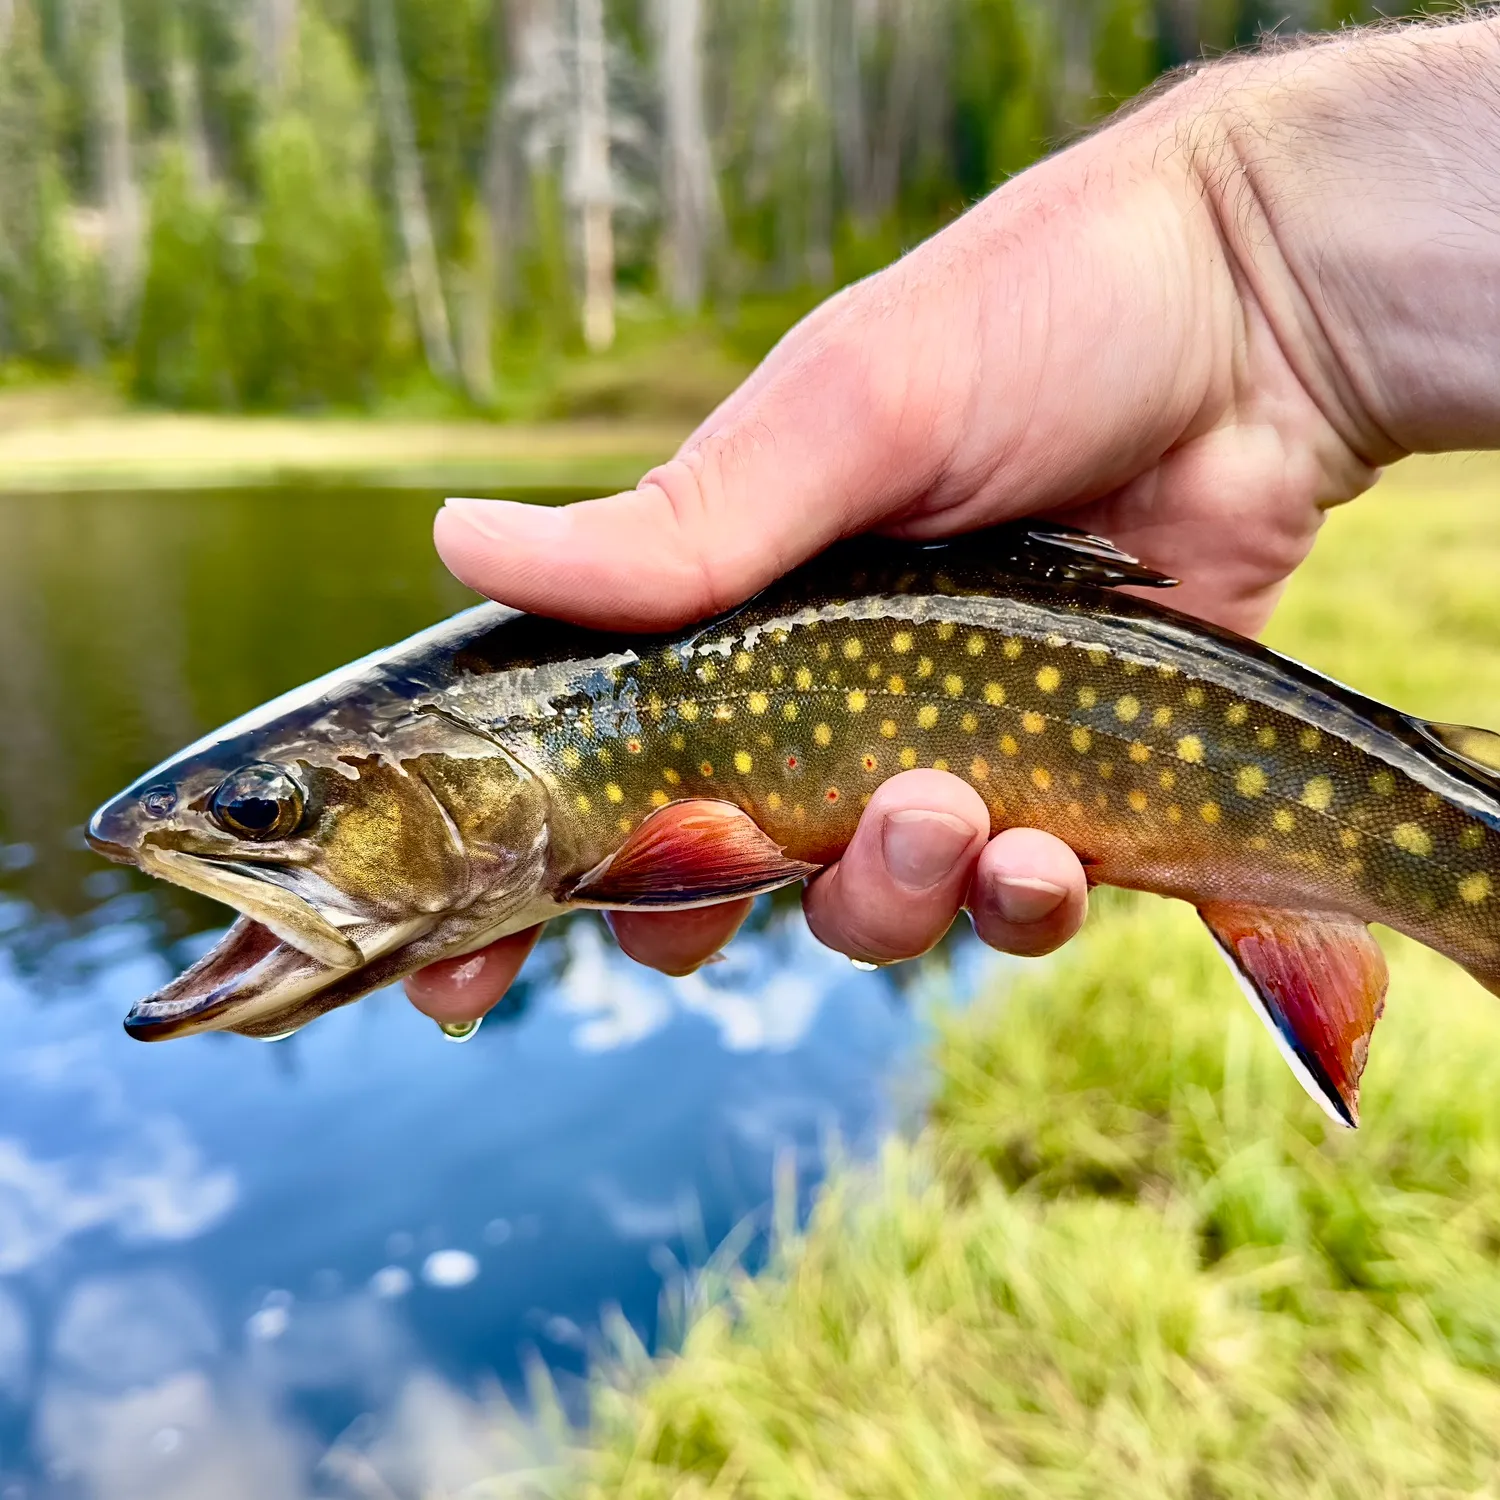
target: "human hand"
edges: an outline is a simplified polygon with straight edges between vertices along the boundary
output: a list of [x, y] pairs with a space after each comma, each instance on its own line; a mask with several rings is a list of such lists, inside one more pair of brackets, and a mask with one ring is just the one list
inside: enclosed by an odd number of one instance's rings
[[[436, 544], [451, 570], [478, 590], [525, 609], [607, 627], [661, 629], [730, 607], [839, 537], [874, 528], [914, 537], [942, 536], [1028, 513], [1060, 513], [1183, 580], [1174, 605], [1248, 633], [1257, 630], [1316, 535], [1324, 510], [1361, 492], [1384, 464], [1412, 450], [1494, 444], [1500, 431], [1500, 385], [1492, 377], [1500, 333], [1500, 259], [1494, 253], [1500, 111], [1481, 85], [1500, 59], [1500, 27], [1492, 21], [1347, 39], [1207, 70], [1013, 181], [889, 269], [835, 296], [796, 328], [669, 461], [625, 494], [554, 510], [496, 502], [452, 501], [436, 520]], [[880, 787], [844, 857], [808, 885], [807, 918], [821, 940], [855, 957], [888, 961], [925, 952], [966, 904], [984, 940], [1023, 955], [1049, 952], [1078, 930], [1087, 904], [1084, 872], [1066, 844], [1034, 830], [1007, 829], [991, 840], [984, 802], [958, 777], [912, 770]], [[739, 927], [749, 903], [736, 902], [683, 914], [614, 913], [611, 923], [626, 952], [669, 973], [689, 972]], [[445, 1021], [481, 1015], [509, 985], [536, 936], [530, 932], [408, 979], [417, 1007]]]

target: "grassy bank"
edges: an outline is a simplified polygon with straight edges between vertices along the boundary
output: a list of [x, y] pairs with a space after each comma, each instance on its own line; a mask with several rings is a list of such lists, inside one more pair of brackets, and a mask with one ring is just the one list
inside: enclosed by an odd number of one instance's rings
[[[774, 1268], [701, 1315], [676, 1356], [602, 1390], [579, 1493], [599, 1497], [1077, 1496], [1210, 1497], [1500, 1495], [1500, 1005], [1438, 957], [1391, 937], [1392, 995], [1367, 1071], [1361, 1132], [1332, 1134], [1289, 1076], [1186, 908], [1146, 898], [1101, 899], [1087, 935], [1066, 954], [1035, 965], [1007, 996], [941, 1022], [932, 1120], [915, 1143], [893, 1143], [876, 1166], [837, 1174], [805, 1234], [785, 1244]], [[1277, 617], [1273, 641], [1366, 690], [1427, 714], [1500, 724], [1500, 536], [1493, 497], [1500, 471], [1490, 460], [1451, 460], [1398, 470], [1373, 497], [1339, 515]]]

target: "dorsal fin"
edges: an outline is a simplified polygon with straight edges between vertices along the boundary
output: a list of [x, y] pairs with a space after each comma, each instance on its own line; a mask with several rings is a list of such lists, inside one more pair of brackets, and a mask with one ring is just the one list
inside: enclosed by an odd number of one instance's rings
[[1422, 734], [1439, 745], [1449, 758], [1460, 762], [1462, 767], [1492, 790], [1500, 792], [1500, 734], [1482, 728], [1413, 719], [1413, 723]]

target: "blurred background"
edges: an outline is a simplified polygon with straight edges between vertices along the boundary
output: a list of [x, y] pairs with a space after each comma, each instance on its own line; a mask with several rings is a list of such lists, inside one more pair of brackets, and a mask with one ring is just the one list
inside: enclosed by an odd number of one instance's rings
[[[591, 917], [557, 927], [502, 1010], [460, 1049], [388, 992], [271, 1046], [218, 1035], [144, 1048], [119, 1029], [125, 1010], [213, 941], [223, 910], [95, 859], [80, 836], [91, 808], [154, 762], [255, 703], [465, 605], [429, 546], [431, 512], [455, 487], [554, 503], [628, 484], [683, 437], [798, 317], [839, 284], [875, 269], [1178, 63], [1281, 33], [1370, 18], [1373, 7], [1165, 0], [0, 0], [0, 1500], [433, 1500], [528, 1494], [929, 1494], [1060, 1493], [1246, 1495], [1321, 1494], [1500, 1493], [1500, 1035], [1491, 1002], [1448, 967], [1402, 950], [1357, 1144], [1330, 1142], [1188, 922], [1109, 902], [1075, 955], [1029, 974], [956, 935], [924, 964], [866, 975], [810, 942], [794, 903], [763, 903], [726, 963], [672, 982], [620, 960]], [[1406, 468], [1332, 526], [1273, 626], [1273, 642], [1367, 691], [1438, 719], [1500, 724], [1494, 466], [1472, 458]], [[871, 1165], [894, 1130], [920, 1135], [914, 1153]], [[648, 1356], [687, 1348], [664, 1382]]]

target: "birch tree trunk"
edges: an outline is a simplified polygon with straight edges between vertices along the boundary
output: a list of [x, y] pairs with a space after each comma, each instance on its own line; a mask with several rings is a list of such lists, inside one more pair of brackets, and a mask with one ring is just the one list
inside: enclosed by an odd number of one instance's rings
[[428, 366], [436, 378], [451, 383], [458, 369], [429, 214], [427, 208], [391, 0], [371, 0], [372, 40], [378, 91], [390, 148], [398, 219], [420, 334]]
[[256, 0], [254, 15], [255, 49], [261, 92], [264, 97], [276, 98], [285, 86], [293, 48], [296, 40], [299, 18], [298, 0]]
[[672, 304], [683, 311], [697, 311], [705, 295], [708, 259], [719, 240], [722, 218], [703, 110], [702, 0], [656, 0], [659, 79], [663, 105], [663, 197], [665, 222], [662, 245], [663, 281]]
[[134, 172], [130, 131], [130, 99], [125, 65], [123, 29], [118, 0], [102, 0], [97, 73], [98, 100], [96, 117], [103, 203], [103, 248], [108, 322], [117, 338], [125, 333], [135, 308], [143, 266], [145, 213], [141, 189]]
[[833, 278], [832, 243], [833, 142], [830, 115], [830, 0], [796, 0], [794, 19], [796, 28], [795, 47], [804, 93], [803, 120], [805, 155], [805, 229], [804, 254], [806, 278], [814, 285], [827, 285]]
[[614, 257], [606, 53], [602, 0], [575, 0], [577, 90], [574, 155], [574, 190], [580, 209], [584, 293], [583, 326], [585, 341], [591, 350], [605, 350], [613, 344], [615, 333], [614, 290]]
[[171, 80], [176, 124], [186, 158], [191, 186], [194, 192], [200, 196], [208, 191], [212, 180], [212, 170], [202, 112], [198, 73], [194, 60], [182, 49], [180, 37], [171, 58]]
[[15, 20], [15, 0], [0, 0], [0, 50], [8, 43]]

